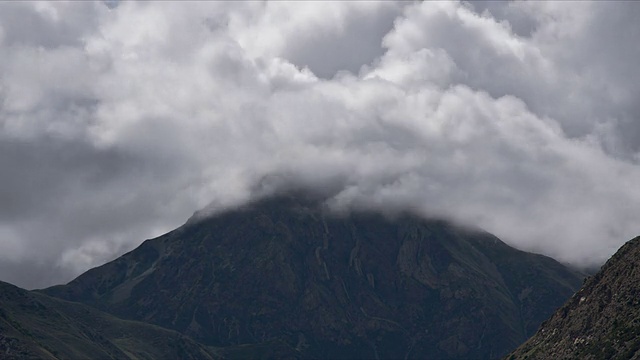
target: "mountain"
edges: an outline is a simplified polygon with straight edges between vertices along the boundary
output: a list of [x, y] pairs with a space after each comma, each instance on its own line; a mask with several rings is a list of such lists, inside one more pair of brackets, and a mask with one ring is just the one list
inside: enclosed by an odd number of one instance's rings
[[145, 323], [121, 320], [85, 305], [52, 298], [45, 295], [27, 291], [0, 281], [0, 358], [5, 359], [183, 359], [207, 359], [220, 358], [215, 352], [176, 332]]
[[563, 307], [556, 311], [550, 319], [543, 324], [535, 335], [508, 357], [510, 359], [640, 359], [640, 236], [625, 244], [601, 269], [596, 275], [587, 279], [584, 285]]
[[572, 295], [582, 282], [583, 277], [550, 258], [513, 249], [488, 233], [467, 230], [442, 221], [426, 220], [410, 215], [387, 218], [374, 213], [358, 212], [340, 216], [327, 213], [314, 202], [291, 196], [278, 196], [200, 220], [193, 220], [168, 234], [144, 242], [140, 247], [105, 265], [92, 269], [66, 285], [45, 289], [44, 293], [67, 300], [81, 302], [119, 317], [153, 324], [182, 333], [205, 345], [218, 347], [226, 357], [383, 358], [497, 358], [514, 349], [532, 334], [543, 320]]

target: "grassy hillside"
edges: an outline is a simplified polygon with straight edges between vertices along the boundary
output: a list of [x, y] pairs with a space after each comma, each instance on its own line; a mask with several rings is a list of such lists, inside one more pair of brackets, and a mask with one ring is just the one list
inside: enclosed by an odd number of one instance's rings
[[176, 332], [140, 322], [122, 320], [82, 304], [70, 302], [27, 291], [0, 281], [0, 358], [5, 359], [175, 359], [210, 359], [217, 358], [213, 351]]

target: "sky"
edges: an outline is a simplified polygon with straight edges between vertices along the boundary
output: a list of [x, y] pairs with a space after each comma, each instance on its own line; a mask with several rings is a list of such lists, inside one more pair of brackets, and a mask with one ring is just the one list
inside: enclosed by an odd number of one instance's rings
[[640, 4], [635, 2], [434, 2], [311, 2], [45, 2], [0, 2], [0, 279], [31, 289], [67, 282], [80, 273], [131, 250], [144, 241], [180, 226], [197, 210], [219, 211], [289, 187], [328, 189], [327, 205], [338, 210], [360, 208], [410, 210], [487, 230], [516, 248], [542, 253], [578, 267], [597, 266], [640, 231], [640, 72], [637, 64], [640, 57]]

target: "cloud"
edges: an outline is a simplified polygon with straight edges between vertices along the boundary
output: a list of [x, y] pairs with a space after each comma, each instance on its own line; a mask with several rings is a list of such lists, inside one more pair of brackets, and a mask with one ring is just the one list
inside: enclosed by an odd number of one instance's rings
[[470, 4], [453, 2], [392, 3], [336, 2], [319, 7], [311, 3], [203, 2], [123, 2], [109, 8], [101, 3], [21, 3], [0, 3], [0, 241], [0, 278], [27, 287], [39, 287], [66, 280], [184, 222], [196, 210], [207, 206], [214, 211], [244, 202], [259, 194], [288, 187], [330, 188], [328, 203], [335, 208], [372, 207], [385, 211], [408, 209], [481, 227], [515, 246], [544, 253], [583, 267], [599, 263], [640, 230], [635, 214], [640, 213], [637, 120], [639, 110], [633, 97], [639, 84], [634, 67], [638, 53], [633, 41], [640, 33], [633, 16], [640, 8], [632, 3], [597, 3], [495, 2]]

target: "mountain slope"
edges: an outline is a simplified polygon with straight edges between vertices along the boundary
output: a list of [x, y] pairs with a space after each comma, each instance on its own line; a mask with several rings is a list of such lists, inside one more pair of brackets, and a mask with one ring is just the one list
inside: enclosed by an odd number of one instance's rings
[[85, 305], [52, 298], [42, 294], [30, 292], [0, 281], [0, 358], [5, 359], [171, 359], [179, 358], [188, 359], [214, 359], [213, 351], [176, 332], [144, 323], [121, 320]]
[[207, 345], [225, 347], [246, 344], [260, 345], [279, 340], [304, 357], [333, 358], [495, 358], [505, 354], [526, 339], [581, 284], [581, 277], [550, 258], [526, 253], [511, 248], [492, 235], [464, 230], [441, 221], [425, 221], [412, 216], [402, 216], [392, 220], [371, 213], [359, 213], [338, 217], [320, 211], [316, 205], [287, 196], [280, 196], [200, 221], [192, 221], [172, 232], [144, 243], [137, 249], [103, 266], [90, 270], [67, 285], [44, 290], [47, 294], [88, 304], [121, 317], [148, 322], [179, 331]]
[[586, 280], [584, 286], [561, 308], [547, 321], [543, 324], [538, 332], [511, 355], [510, 359], [640, 359], [640, 236], [626, 243], [602, 268], [596, 275]]

